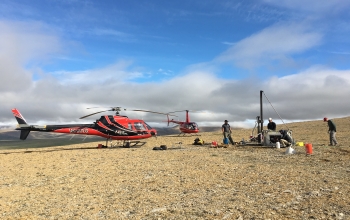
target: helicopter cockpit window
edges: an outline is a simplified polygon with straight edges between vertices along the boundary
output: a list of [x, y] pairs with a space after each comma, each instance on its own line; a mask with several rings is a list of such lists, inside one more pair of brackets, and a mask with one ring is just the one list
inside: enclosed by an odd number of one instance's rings
[[145, 130], [146, 129], [143, 124], [139, 122], [135, 122], [134, 125], [135, 129], [138, 130]]
[[151, 130], [153, 128], [150, 126], [146, 123], [145, 122], [145, 126], [149, 129], [147, 130]]
[[198, 128], [198, 125], [195, 123], [191, 123], [190, 125], [190, 129], [194, 130]]

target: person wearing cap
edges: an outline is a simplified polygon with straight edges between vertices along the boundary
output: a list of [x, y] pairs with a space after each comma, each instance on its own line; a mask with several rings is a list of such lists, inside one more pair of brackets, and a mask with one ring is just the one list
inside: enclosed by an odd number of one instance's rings
[[231, 136], [232, 131], [230, 125], [228, 124], [228, 120], [225, 120], [223, 125], [222, 126], [222, 130], [224, 138], [228, 138], [231, 144], [234, 145], [234, 141]]
[[330, 145], [332, 146], [336, 146], [338, 143], [336, 139], [336, 126], [334, 122], [325, 117], [323, 120], [323, 121], [328, 123], [328, 128], [329, 126], [328, 132], [330, 136], [329, 135], [330, 139]]
[[276, 126], [275, 122], [272, 121], [272, 118], [269, 118], [269, 122], [267, 126], [268, 131], [269, 130], [276, 131]]

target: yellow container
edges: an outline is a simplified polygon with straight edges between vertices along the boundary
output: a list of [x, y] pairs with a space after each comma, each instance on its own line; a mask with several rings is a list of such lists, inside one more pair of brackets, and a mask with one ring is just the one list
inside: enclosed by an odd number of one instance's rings
[[296, 142], [296, 146], [302, 146], [300, 147], [304, 146], [304, 143], [303, 142]]

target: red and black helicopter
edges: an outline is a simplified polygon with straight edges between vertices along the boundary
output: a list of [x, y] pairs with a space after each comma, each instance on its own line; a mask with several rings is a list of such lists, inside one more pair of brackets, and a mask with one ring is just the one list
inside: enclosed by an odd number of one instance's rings
[[[111, 109], [100, 111], [81, 117], [81, 119], [100, 113], [108, 111], [115, 111], [116, 115], [104, 115], [102, 116], [92, 124], [73, 124], [51, 125], [28, 125], [26, 121], [19, 111], [15, 107], [12, 111], [18, 123], [16, 130], [21, 130], [20, 137], [21, 140], [25, 140], [31, 131], [48, 132], [85, 135], [94, 135], [106, 138], [106, 147], [110, 139], [112, 147], [112, 140], [119, 140], [123, 141], [123, 146], [130, 146], [130, 141], [136, 141], [136, 145], [139, 141], [138, 140], [157, 136], [157, 131], [142, 120], [138, 119], [130, 119], [126, 116], [119, 115], [120, 110], [127, 110], [119, 107], [111, 107]], [[164, 113], [156, 112], [145, 110], [128, 110], [129, 111], [146, 112], [160, 114], [166, 114]]]
[[[197, 133], [199, 132], [199, 128], [196, 122], [190, 122], [189, 114], [189, 110], [182, 110], [178, 111], [170, 112], [167, 114], [168, 121], [167, 122], [169, 127], [169, 123], [174, 123], [179, 125], [179, 128], [181, 132], [179, 135], [184, 134], [182, 135], [189, 134]], [[169, 120], [169, 114], [172, 113], [181, 112], [185, 111], [186, 111], [186, 120], [184, 121], [177, 121], [173, 119]]]

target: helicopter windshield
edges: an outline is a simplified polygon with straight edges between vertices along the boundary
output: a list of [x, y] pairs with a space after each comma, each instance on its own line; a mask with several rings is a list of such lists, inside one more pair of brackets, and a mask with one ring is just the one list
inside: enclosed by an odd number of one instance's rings
[[198, 125], [194, 122], [190, 123], [189, 124], [189, 129], [195, 130], [198, 129]]
[[146, 122], [144, 123], [148, 129], [149, 130], [153, 129], [151, 128], [153, 127], [149, 126]]
[[135, 122], [134, 124], [134, 128], [137, 130], [147, 130], [147, 129], [143, 124], [139, 122]]

